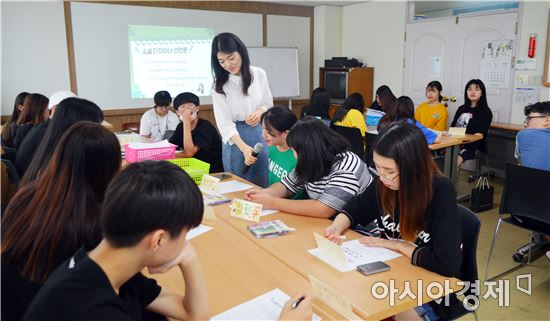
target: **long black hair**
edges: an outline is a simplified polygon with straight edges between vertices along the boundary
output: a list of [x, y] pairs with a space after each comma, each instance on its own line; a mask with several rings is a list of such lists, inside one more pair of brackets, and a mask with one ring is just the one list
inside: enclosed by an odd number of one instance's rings
[[362, 113], [364, 109], [364, 101], [363, 96], [359, 93], [353, 93], [346, 99], [338, 111], [334, 115], [332, 118], [332, 122], [338, 122], [343, 120], [351, 109], [355, 109]]
[[13, 138], [14, 138], [12, 130], [12, 124], [16, 124], [19, 116], [21, 112], [18, 106], [22, 106], [26, 97], [30, 94], [26, 92], [20, 92], [16, 97], [12, 113], [10, 117], [4, 125], [1, 136], [3, 143], [10, 147], [12, 146]]
[[476, 108], [489, 108], [486, 95], [486, 88], [483, 82], [479, 79], [472, 79], [466, 84], [464, 94], [464, 101], [466, 106], [471, 106], [471, 101], [468, 97], [467, 93], [468, 89], [471, 85], [477, 85], [480, 89], [482, 93], [482, 94], [479, 100], [476, 105]]
[[385, 127], [389, 126], [390, 123], [398, 121], [405, 121], [411, 119], [415, 123], [416, 121], [414, 117], [414, 104], [410, 97], [406, 96], [400, 96], [397, 100], [394, 108], [390, 110], [383, 116], [378, 125], [378, 129], [381, 129]]
[[329, 174], [332, 166], [340, 157], [339, 154], [347, 151], [351, 148], [348, 141], [340, 135], [328, 127], [320, 120], [314, 117], [306, 116], [295, 124], [290, 131], [287, 137], [287, 144], [297, 153], [297, 164], [295, 168], [297, 176], [297, 184], [303, 184], [316, 181]]
[[96, 123], [101, 123], [104, 117], [102, 111], [95, 103], [81, 98], [72, 97], [62, 100], [58, 105], [56, 111], [53, 115], [47, 130], [28, 167], [22, 180], [23, 185], [37, 178], [40, 172], [45, 168], [51, 157], [59, 141], [65, 132], [74, 124], [80, 121], [88, 121]]
[[237, 36], [231, 33], [220, 33], [212, 40], [211, 61], [211, 66], [214, 78], [214, 87], [216, 92], [225, 95], [223, 87], [229, 78], [229, 72], [224, 69], [220, 64], [217, 56], [218, 52], [229, 54], [236, 52], [240, 54], [242, 63], [241, 67], [242, 85], [242, 90], [244, 95], [248, 95], [248, 89], [250, 86], [253, 78], [250, 69], [250, 60], [246, 46]]
[[308, 116], [312, 116], [319, 117], [323, 119], [330, 119], [328, 112], [330, 103], [329, 93], [327, 89], [321, 87], [317, 87], [319, 88], [314, 89], [311, 95], [309, 104], [303, 113], [301, 117]]

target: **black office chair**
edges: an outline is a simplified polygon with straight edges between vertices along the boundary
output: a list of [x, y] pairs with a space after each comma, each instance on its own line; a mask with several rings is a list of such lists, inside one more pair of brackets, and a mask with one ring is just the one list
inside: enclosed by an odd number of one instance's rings
[[500, 214], [493, 237], [487, 262], [485, 279], [488, 280], [490, 261], [497, 236], [501, 223], [507, 223], [530, 231], [530, 239], [527, 263], [520, 262], [518, 265], [489, 279], [494, 279], [509, 273], [530, 263], [532, 256], [531, 250], [533, 245], [533, 232], [548, 234], [550, 223], [550, 171], [541, 170], [512, 164], [507, 164], [506, 171], [506, 180], [502, 196], [499, 214]]
[[330, 128], [341, 135], [350, 143], [351, 147], [351, 151], [358, 155], [362, 160], [364, 153], [363, 140], [361, 132], [358, 128], [354, 128], [334, 125], [334, 123], [330, 123]]
[[367, 133], [366, 136], [365, 151], [363, 161], [370, 167], [374, 166], [373, 155], [373, 148], [378, 138], [378, 135], [376, 134]]
[[[462, 299], [473, 296], [478, 297], [479, 293], [475, 293], [470, 285], [478, 280], [477, 257], [477, 245], [481, 224], [479, 218], [469, 209], [457, 203], [457, 214], [459, 217], [462, 229], [462, 263], [460, 271], [461, 275], [460, 278], [464, 283], [469, 282], [467, 288], [461, 295], [460, 299], [454, 294], [450, 294], [450, 303], [448, 306], [440, 305], [434, 307], [435, 312], [443, 320], [455, 320], [469, 313], [474, 313], [475, 320], [478, 320], [476, 310], [471, 311], [465, 308]], [[474, 306], [476, 302], [472, 299], [467, 303], [471, 306]]]

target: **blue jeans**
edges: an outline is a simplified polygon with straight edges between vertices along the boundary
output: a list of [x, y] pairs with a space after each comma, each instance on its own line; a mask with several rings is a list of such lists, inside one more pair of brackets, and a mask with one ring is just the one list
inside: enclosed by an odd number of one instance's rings
[[222, 149], [222, 158], [224, 169], [263, 188], [267, 187], [268, 169], [268, 147], [263, 139], [261, 134], [262, 130], [261, 124], [253, 127], [239, 121], [240, 122], [236, 122], [236, 128], [242, 140], [248, 145], [252, 147], [259, 142], [263, 144], [263, 150], [258, 156], [258, 160], [251, 166], [247, 173], [243, 173], [245, 168], [244, 157], [241, 151], [235, 144], [231, 145], [228, 143], [223, 144]]

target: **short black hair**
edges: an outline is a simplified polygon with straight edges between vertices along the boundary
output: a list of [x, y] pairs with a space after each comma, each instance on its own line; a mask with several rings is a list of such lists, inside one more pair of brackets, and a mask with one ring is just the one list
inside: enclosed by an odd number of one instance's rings
[[196, 106], [200, 106], [200, 101], [198, 96], [190, 92], [186, 92], [178, 94], [174, 99], [173, 104], [173, 105], [176, 110], [181, 105], [187, 103], [192, 103]]
[[155, 106], [169, 106], [172, 101], [172, 98], [169, 92], [167, 91], [158, 91], [154, 96], [154, 100]]
[[525, 116], [529, 116], [529, 114], [534, 113], [539, 113], [543, 115], [547, 115], [550, 116], [550, 101], [546, 101], [544, 102], [539, 102], [525, 106], [524, 111]]
[[158, 229], [166, 229], [172, 238], [177, 238], [185, 228], [191, 229], [199, 225], [202, 220], [204, 207], [201, 192], [188, 174], [175, 165], [166, 161], [146, 161], [130, 164], [114, 178], [107, 188], [102, 209], [101, 220], [104, 238], [112, 245], [119, 248], [136, 246], [148, 233]]
[[273, 129], [279, 132], [284, 132], [291, 129], [297, 121], [296, 115], [286, 107], [280, 106], [274, 106], [262, 114], [260, 121], [264, 129], [269, 132], [273, 130]]

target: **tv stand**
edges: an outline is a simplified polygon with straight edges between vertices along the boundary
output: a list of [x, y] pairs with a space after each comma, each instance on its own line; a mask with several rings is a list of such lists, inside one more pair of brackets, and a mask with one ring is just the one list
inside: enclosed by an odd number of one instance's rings
[[[320, 87], [325, 87], [325, 71], [342, 71], [348, 73], [347, 91], [349, 95], [356, 92], [360, 93], [363, 97], [365, 102], [365, 106], [370, 106], [373, 101], [373, 91], [374, 69], [373, 67], [352, 67], [348, 68], [328, 67], [321, 67], [319, 74], [319, 83]], [[329, 110], [329, 115], [332, 116], [341, 105], [341, 104], [332, 103]]]

